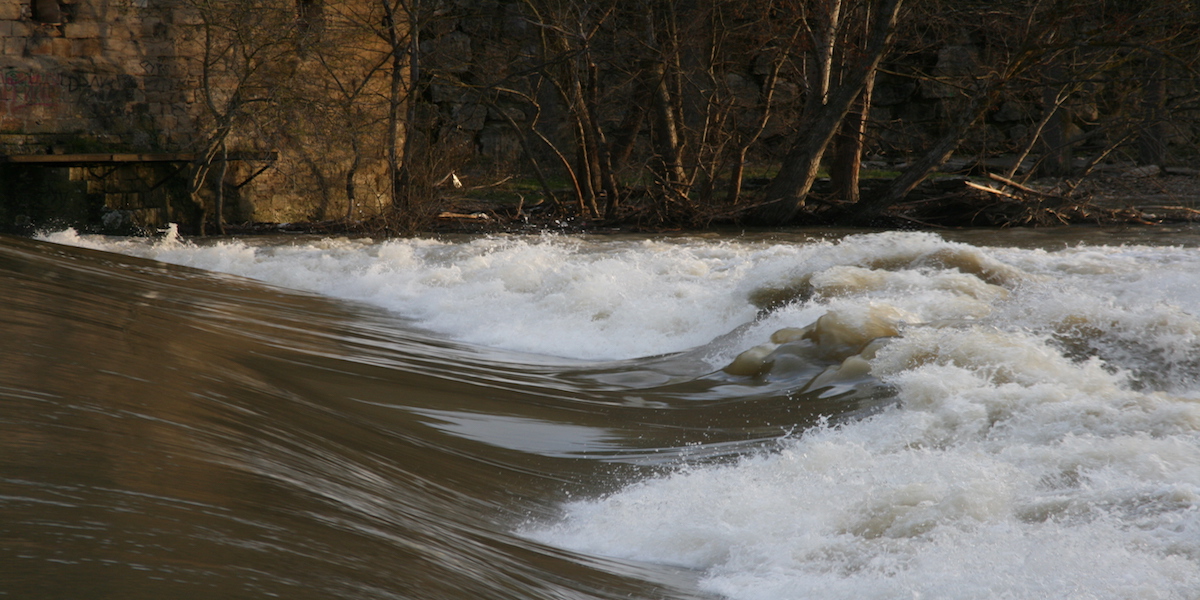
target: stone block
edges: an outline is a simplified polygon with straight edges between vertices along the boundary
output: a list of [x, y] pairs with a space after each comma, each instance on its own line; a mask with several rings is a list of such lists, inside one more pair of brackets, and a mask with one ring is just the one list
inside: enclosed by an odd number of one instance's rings
[[41, 36], [35, 36], [26, 39], [25, 50], [30, 56], [51, 56], [55, 55], [55, 48], [54, 41], [58, 38], [52, 38]]
[[199, 26], [203, 24], [203, 19], [199, 12], [193, 9], [182, 7], [172, 11], [170, 20], [174, 25], [193, 26]]
[[21, 0], [0, 0], [0, 20], [19, 20], [22, 16], [22, 4]]
[[71, 39], [71, 56], [75, 57], [90, 58], [95, 58], [99, 57], [103, 54], [104, 44], [101, 39], [93, 38], [87, 38], [85, 39]]
[[1129, 169], [1120, 174], [1123, 176], [1133, 178], [1147, 178], [1160, 176], [1161, 168], [1157, 165], [1146, 165]]
[[764, 77], [770, 74], [774, 69], [775, 62], [778, 58], [778, 50], [770, 49], [754, 57], [751, 69], [752, 73], [757, 76]]
[[869, 110], [868, 120], [875, 123], [887, 123], [893, 120], [893, 107], [885, 105], [880, 106], [873, 103]]
[[135, 193], [109, 193], [105, 195], [105, 205], [112, 209], [129, 209], [140, 208], [139, 194]]
[[56, 120], [50, 119], [40, 115], [38, 117], [25, 120], [24, 131], [31, 134], [47, 134], [58, 133]]
[[132, 211], [131, 220], [134, 226], [145, 229], [151, 229], [160, 228], [166, 225], [166, 221], [163, 208], [157, 207], [147, 207], [138, 210]]
[[513, 106], [505, 106], [503, 107], [490, 107], [488, 110], [488, 116], [489, 120], [499, 121], [505, 123], [510, 119], [518, 123], [525, 121], [528, 117], [522, 108]]
[[[0, 115], [0, 132], [7, 131], [22, 131], [24, 128], [24, 120], [1, 114]], [[0, 146], [6, 147], [13, 146], [23, 146], [23, 136], [14, 136], [4, 135], [0, 137]]]
[[927, 122], [937, 120], [937, 104], [933, 102], [910, 102], [901, 107], [899, 111], [898, 118], [908, 122]]
[[123, 56], [132, 57], [138, 55], [138, 49], [132, 41], [128, 39], [116, 36], [103, 37], [103, 40], [106, 52], [114, 58], [123, 57]]
[[973, 46], [963, 45], [950, 45], [939, 50], [935, 72], [940, 75], [960, 76], [972, 74], [978, 65], [978, 49]]
[[147, 17], [142, 19], [140, 24], [142, 36], [146, 38], [166, 38], [169, 33], [169, 26], [160, 19], [156, 17]]
[[[762, 139], [769, 139], [792, 135], [795, 131], [794, 123], [790, 120], [773, 111], [768, 117], [761, 134]], [[755, 114], [752, 122], [757, 123], [760, 116]]]
[[487, 114], [487, 109], [481, 105], [475, 104], [462, 104], [454, 106], [452, 113], [454, 125], [459, 128], [466, 131], [479, 131], [484, 128]]
[[448, 103], [461, 103], [466, 101], [469, 92], [460, 82], [449, 79], [437, 78], [434, 83], [430, 85], [430, 96], [432, 101], [437, 104]]
[[942, 99], [955, 97], [959, 91], [953, 86], [942, 81], [931, 79], [922, 79], [919, 84], [921, 97], [927, 99]]
[[1006, 123], [1024, 121], [1029, 119], [1028, 111], [1019, 103], [1014, 101], [1005, 101], [991, 116], [994, 121], [1000, 123]]
[[882, 73], [878, 78], [872, 96], [872, 105], [891, 106], [902, 104], [910, 100], [917, 88], [916, 82], [910, 78], [905, 78]]
[[479, 136], [480, 153], [486, 157], [497, 163], [513, 163], [519, 159], [522, 151], [519, 139], [509, 125], [490, 124], [482, 130]]
[[77, 131], [86, 129], [90, 124], [88, 120], [77, 116], [70, 117], [59, 119], [58, 126], [62, 131]]
[[461, 73], [470, 70], [472, 57], [470, 37], [461, 32], [455, 31], [439, 38], [427, 41], [421, 45], [422, 52], [426, 54], [426, 64], [428, 68], [453, 73]]
[[776, 83], [772, 101], [775, 105], [782, 104], [790, 104], [797, 101], [800, 97], [801, 93], [800, 86], [792, 82], [780, 78]]
[[33, 29], [28, 23], [21, 21], [0, 21], [0, 34], [12, 37], [26, 37], [32, 34]]
[[759, 87], [748, 77], [735, 73], [728, 73], [725, 78], [725, 82], [729, 91], [732, 95], [737, 106], [745, 108], [752, 108], [758, 105], [760, 93]]
[[10, 37], [2, 39], [3, 45], [2, 49], [4, 56], [22, 56], [25, 52], [28, 40], [26, 37]]
[[92, 38], [104, 37], [106, 28], [103, 24], [94, 22], [71, 22], [65, 24], [62, 29], [64, 37], [73, 39]]

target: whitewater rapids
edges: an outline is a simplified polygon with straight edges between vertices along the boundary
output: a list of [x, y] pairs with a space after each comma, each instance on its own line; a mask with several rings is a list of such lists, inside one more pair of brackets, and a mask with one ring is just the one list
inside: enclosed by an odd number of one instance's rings
[[[872, 401], [812, 422], [769, 422], [776, 432], [765, 444], [756, 421], [756, 445], [711, 459], [681, 451], [639, 476], [594, 474], [588, 485], [562, 483], [563, 492], [509, 527], [512, 536], [575, 554], [694, 571], [697, 591], [739, 600], [973, 598], [1195, 599], [1200, 596], [1200, 249], [1184, 243], [1163, 245], [1148, 237], [1133, 243], [968, 243], [921, 232], [775, 238], [502, 236], [445, 240], [290, 239], [189, 242], [173, 234], [155, 239], [106, 238], [67, 231], [41, 235], [43, 240], [253, 279], [273, 286], [381, 309], [407, 327], [466, 346], [487, 349], [507, 364], [594, 370], [616, 398], [650, 407], [687, 397], [736, 401], [739, 393], [769, 394], [773, 406], [858, 397]], [[511, 450], [538, 446], [523, 429], [505, 437], [497, 417], [482, 429], [461, 413], [440, 418], [439, 431], [466, 435]], [[732, 409], [728, 419], [757, 420]]]

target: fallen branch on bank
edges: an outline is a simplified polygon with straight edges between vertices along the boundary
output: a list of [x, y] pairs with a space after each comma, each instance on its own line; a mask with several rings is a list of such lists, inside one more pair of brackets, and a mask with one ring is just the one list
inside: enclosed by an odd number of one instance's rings
[[995, 174], [988, 174], [988, 178], [999, 186], [963, 178], [930, 182], [914, 191], [907, 199], [888, 208], [885, 215], [903, 222], [939, 227], [1058, 226], [1076, 224], [1130, 224], [1149, 225], [1176, 222], [1200, 221], [1200, 210], [1182, 206], [1140, 206], [1106, 207], [1096, 205], [1087, 193], [1061, 194], [1057, 188], [1042, 189], [1019, 183]]

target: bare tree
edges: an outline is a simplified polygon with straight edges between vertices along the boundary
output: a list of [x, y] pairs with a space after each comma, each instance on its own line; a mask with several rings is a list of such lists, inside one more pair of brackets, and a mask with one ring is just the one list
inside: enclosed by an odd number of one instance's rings
[[[202, 207], [201, 234], [211, 215], [218, 232], [224, 233], [224, 177], [227, 170], [228, 148], [231, 139], [244, 127], [255, 124], [255, 111], [275, 101], [279, 81], [287, 78], [295, 51], [295, 31], [294, 8], [281, 0], [266, 3], [243, 0], [189, 0], [200, 16], [200, 86], [197, 92], [206, 110], [207, 132], [200, 140], [198, 158], [192, 168], [188, 190], [196, 204]], [[214, 163], [220, 164], [214, 202], [208, 203], [202, 195]], [[243, 131], [241, 137], [249, 144], [255, 132]]]
[[902, 0], [876, 0], [867, 14], [869, 23], [862, 47], [848, 62], [836, 85], [832, 76], [833, 62], [828, 48], [842, 24], [840, 17], [842, 8], [839, 0], [824, 2], [821, 10], [803, 21], [812, 32], [809, 36], [817, 49], [815, 69], [800, 127], [801, 132], [784, 157], [780, 170], [763, 192], [756, 208], [750, 215], [751, 220], [765, 224], [784, 224], [791, 220], [802, 205], [817, 176], [824, 154], [855, 102], [860, 97], [888, 49], [894, 32]]

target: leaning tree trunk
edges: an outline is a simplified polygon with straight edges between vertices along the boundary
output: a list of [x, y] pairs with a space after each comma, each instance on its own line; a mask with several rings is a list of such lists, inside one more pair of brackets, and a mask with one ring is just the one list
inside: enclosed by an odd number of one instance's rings
[[867, 117], [870, 109], [875, 77], [873, 72], [869, 77], [861, 93], [844, 119], [834, 140], [833, 156], [830, 167], [830, 178], [835, 196], [845, 202], [854, 203], [859, 201], [859, 191], [860, 175]]
[[678, 128], [673, 111], [665, 66], [660, 62], [656, 62], [649, 70], [654, 121], [652, 134], [658, 161], [657, 174], [670, 195], [674, 196], [682, 192], [681, 187], [686, 180], [686, 175], [682, 166]]
[[[406, 165], [407, 153], [412, 138], [411, 131], [405, 131], [405, 120], [401, 114], [407, 107], [408, 126], [412, 126], [412, 111], [416, 108], [409, 94], [406, 108], [406, 91], [410, 91], [419, 76], [417, 26], [409, 10], [406, 35], [401, 29], [400, 7], [391, 0], [381, 0], [384, 16], [384, 25], [391, 56], [391, 70], [389, 86], [386, 151], [388, 166], [392, 211], [405, 213], [409, 207], [406, 188], [411, 178]], [[405, 86], [406, 75], [410, 86]]]
[[228, 147], [226, 139], [221, 141], [221, 157], [220, 168], [216, 180], [215, 203], [215, 223], [218, 233], [223, 236], [226, 233], [224, 216], [225, 208], [225, 180], [228, 169]]
[[[1042, 125], [1041, 136], [1045, 153], [1037, 170], [1040, 176], [1056, 177], [1070, 176], [1071, 160], [1067, 135], [1065, 114], [1061, 107], [1065, 100], [1066, 87], [1061, 83], [1064, 77], [1062, 64], [1054, 64], [1048, 68], [1046, 77], [1047, 81], [1042, 90], [1043, 119], [1038, 124]], [[1019, 168], [1020, 161], [1013, 166]]]
[[1162, 165], [1167, 159], [1167, 140], [1168, 135], [1165, 111], [1166, 88], [1163, 61], [1160, 57], [1154, 55], [1147, 59], [1145, 70], [1146, 74], [1144, 81], [1141, 105], [1143, 122], [1138, 141], [1139, 162], [1144, 165]]
[[964, 109], [957, 112], [958, 117], [937, 142], [900, 174], [880, 195], [862, 200], [857, 204], [855, 212], [861, 217], [868, 217], [876, 215], [892, 205], [902, 200], [920, 184], [945, 163], [966, 137], [972, 125], [983, 115], [990, 103], [987, 92], [981, 91], [974, 94]]
[[902, 0], [882, 0], [882, 5], [875, 13], [877, 17], [859, 62], [838, 85], [832, 88], [825, 103], [815, 107], [805, 121], [806, 132], [790, 148], [777, 175], [766, 188], [756, 208], [747, 215], [749, 221], [766, 225], [782, 225], [790, 221], [802, 206], [807, 195], [816, 179], [822, 157], [855, 102], [876, 70], [890, 43]]

